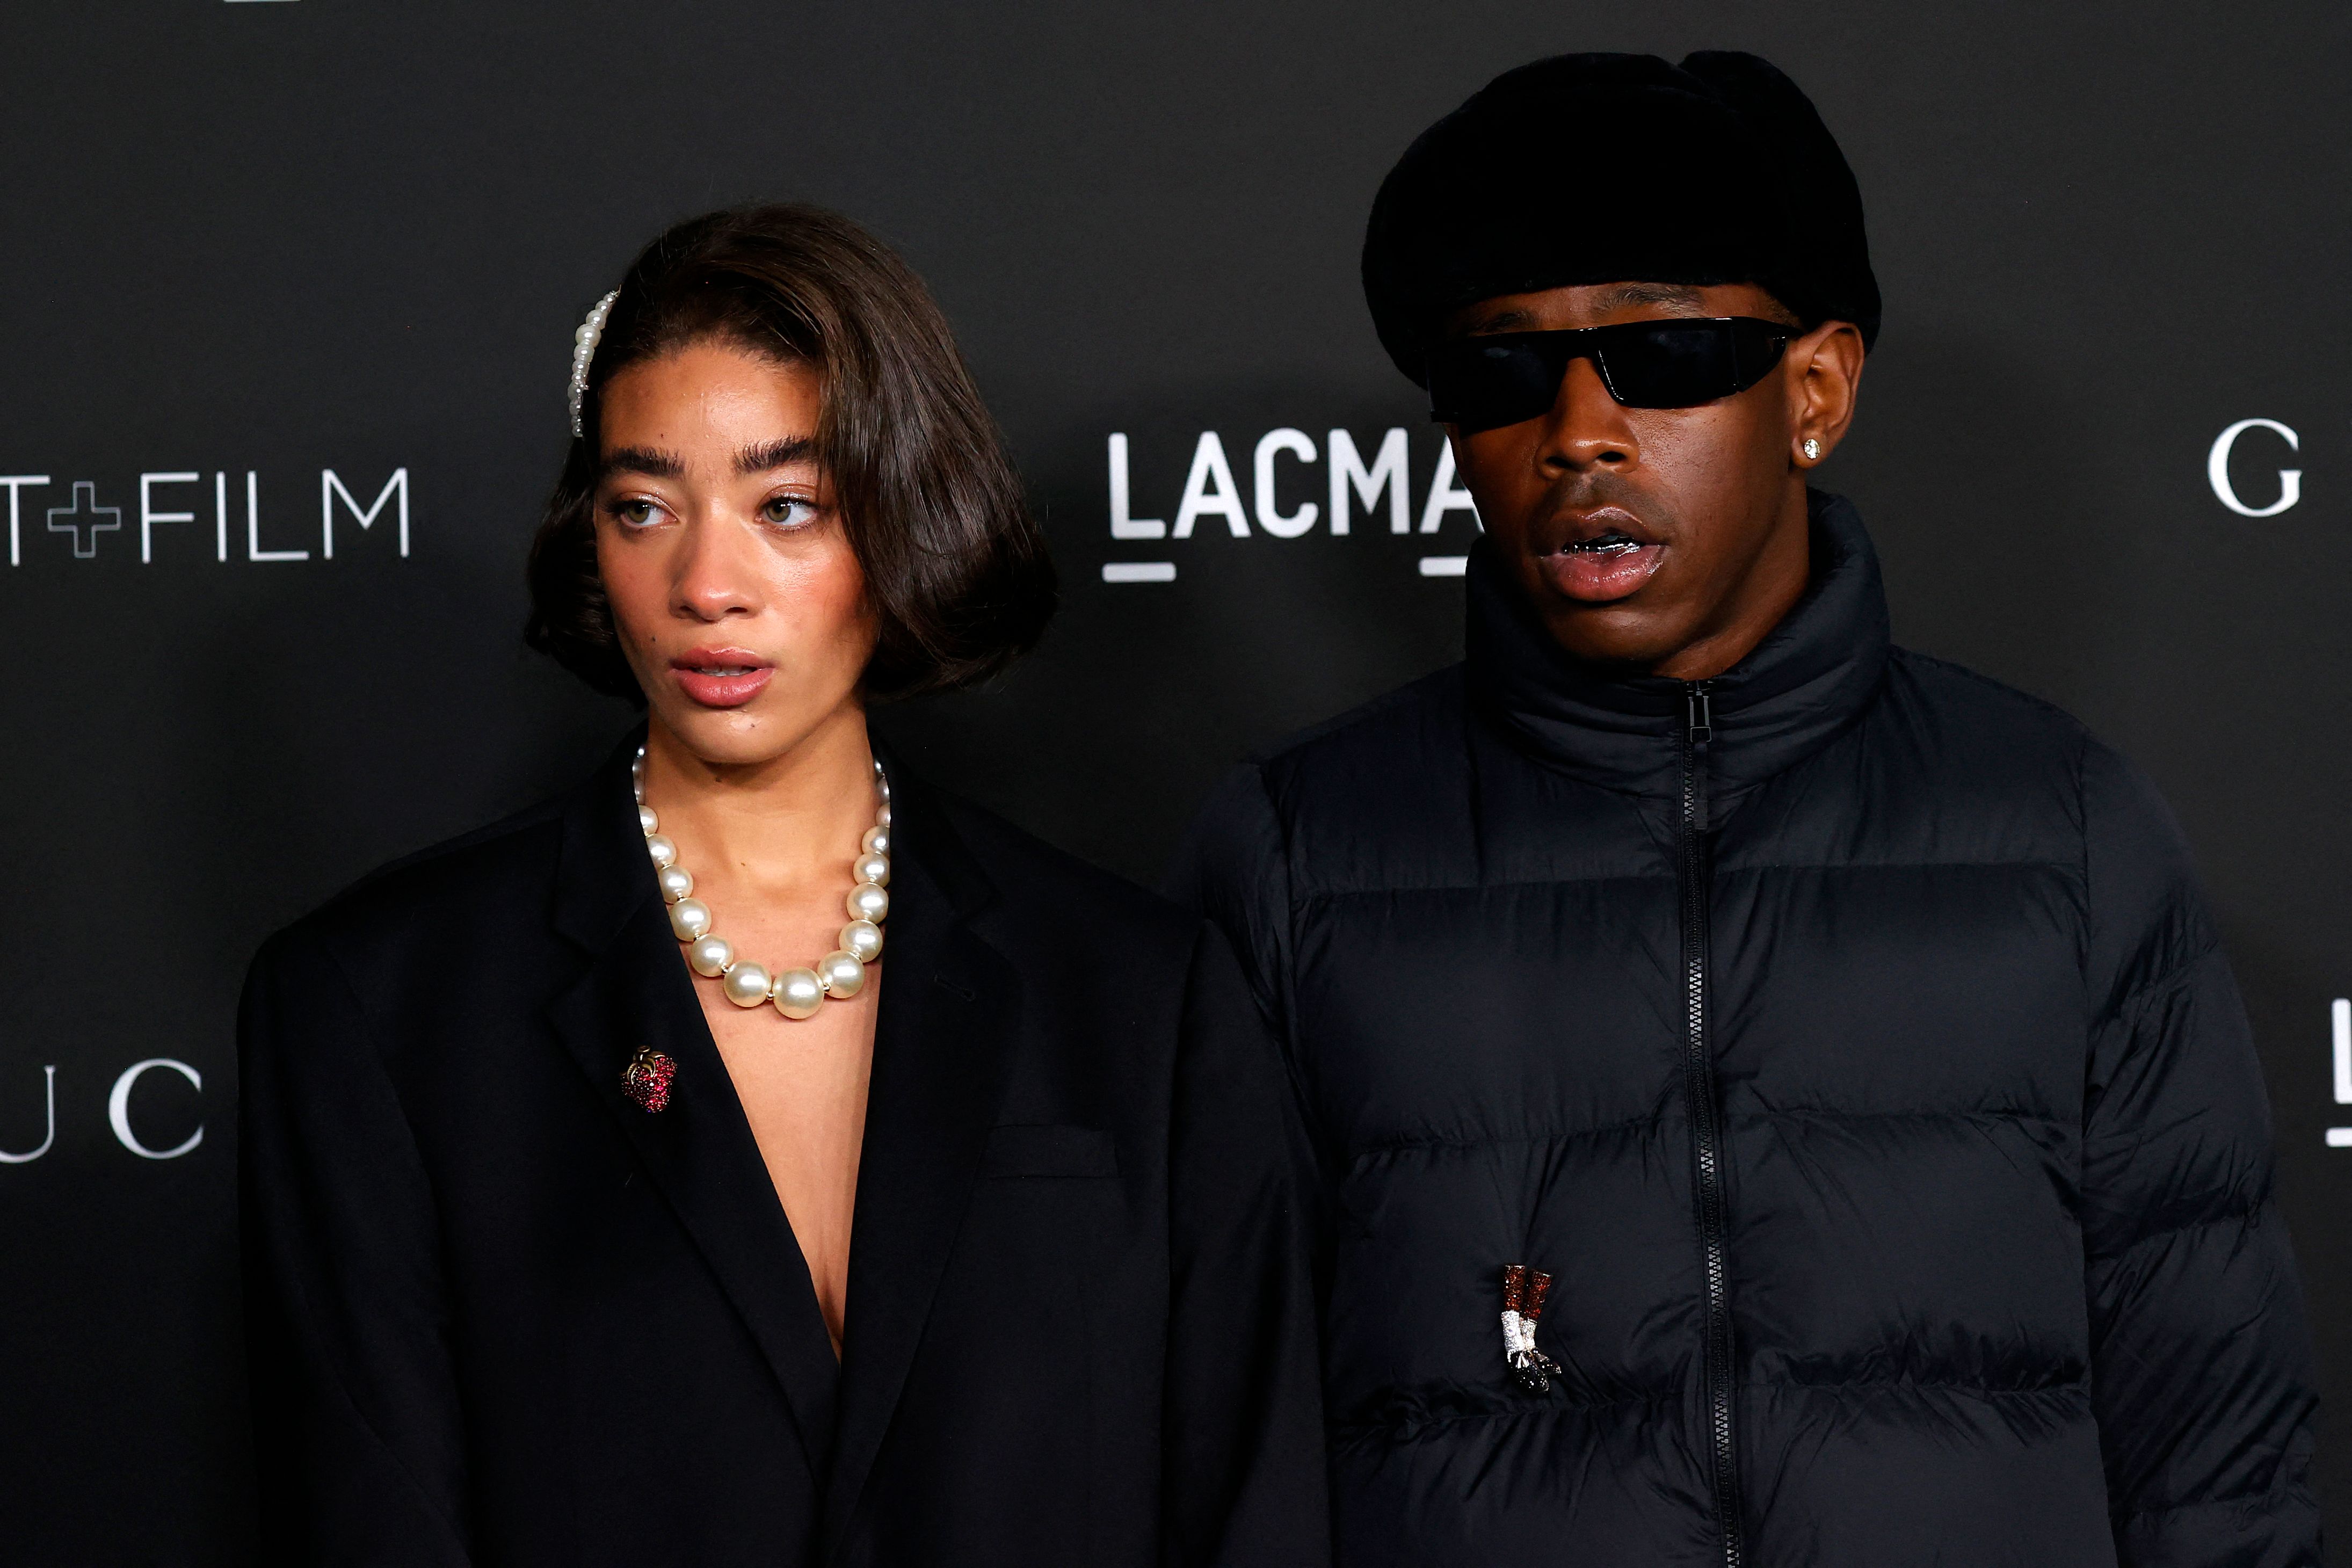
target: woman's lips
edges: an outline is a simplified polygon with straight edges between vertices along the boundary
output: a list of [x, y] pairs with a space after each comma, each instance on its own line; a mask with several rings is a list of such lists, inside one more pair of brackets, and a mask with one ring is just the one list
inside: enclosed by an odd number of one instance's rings
[[1559, 591], [1571, 598], [1589, 603], [1607, 603], [1627, 597], [1645, 584], [1663, 563], [1664, 546], [1653, 543], [1639, 543], [1630, 540], [1599, 548], [1568, 548], [1542, 558], [1543, 571]]
[[723, 709], [743, 706], [758, 695], [773, 675], [773, 665], [740, 649], [697, 649], [671, 660], [669, 665], [681, 689], [694, 701], [705, 707]]

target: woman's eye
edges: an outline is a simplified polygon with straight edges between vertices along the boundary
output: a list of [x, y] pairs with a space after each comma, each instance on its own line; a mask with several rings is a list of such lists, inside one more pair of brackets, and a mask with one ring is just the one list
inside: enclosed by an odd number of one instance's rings
[[658, 519], [658, 510], [652, 501], [639, 498], [631, 498], [615, 501], [611, 508], [613, 514], [625, 526], [635, 528], [647, 526]]
[[768, 500], [761, 509], [761, 519], [772, 525], [785, 528], [799, 528], [806, 525], [815, 519], [814, 504], [803, 497], [778, 496]]

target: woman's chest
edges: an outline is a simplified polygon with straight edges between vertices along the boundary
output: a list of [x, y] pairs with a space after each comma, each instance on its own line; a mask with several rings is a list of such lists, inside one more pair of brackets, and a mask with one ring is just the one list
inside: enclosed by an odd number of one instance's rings
[[857, 998], [826, 1004], [811, 1019], [787, 1019], [770, 1005], [740, 1009], [727, 1000], [716, 982], [697, 981], [696, 993], [777, 1195], [804, 1256], [828, 1327], [838, 1345], [842, 1328], [851, 1233], [866, 1121], [880, 972], [878, 964]]

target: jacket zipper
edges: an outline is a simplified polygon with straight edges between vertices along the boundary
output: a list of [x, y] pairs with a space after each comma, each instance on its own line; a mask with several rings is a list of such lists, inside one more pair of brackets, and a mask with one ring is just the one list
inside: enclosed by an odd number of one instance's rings
[[1706, 1296], [1705, 1391], [1711, 1441], [1714, 1501], [1726, 1568], [1743, 1568], [1744, 1552], [1736, 1449], [1737, 1437], [1731, 1325], [1728, 1312], [1720, 1119], [1707, 1031], [1707, 991], [1709, 880], [1705, 837], [1709, 829], [1707, 753], [1712, 739], [1711, 681], [1686, 682], [1679, 842], [1681, 916], [1685, 1013], [1686, 1079], [1696, 1156], [1696, 1189]]

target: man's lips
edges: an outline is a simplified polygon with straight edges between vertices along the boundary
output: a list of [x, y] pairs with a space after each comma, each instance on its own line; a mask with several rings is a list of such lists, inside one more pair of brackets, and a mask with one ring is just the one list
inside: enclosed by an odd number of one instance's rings
[[1556, 589], [1569, 597], [1589, 603], [1609, 603], [1627, 597], [1644, 585], [1663, 563], [1666, 547], [1653, 537], [1649, 529], [1633, 515], [1612, 506], [1562, 518], [1565, 537], [1559, 547], [1539, 558], [1540, 570]]
[[705, 707], [726, 709], [742, 706], [758, 695], [773, 675], [773, 664], [755, 655], [738, 648], [695, 648], [668, 661], [677, 683], [689, 699]]

